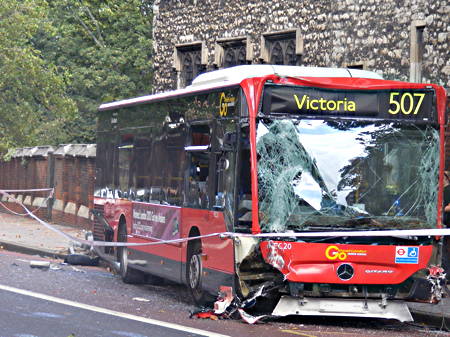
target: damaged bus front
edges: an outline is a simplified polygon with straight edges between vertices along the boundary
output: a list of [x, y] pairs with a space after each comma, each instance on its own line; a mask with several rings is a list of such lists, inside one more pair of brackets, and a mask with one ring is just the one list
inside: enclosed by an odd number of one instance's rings
[[[355, 88], [349, 78], [333, 87], [292, 79], [266, 82], [257, 114], [253, 120], [254, 137], [250, 136], [250, 143], [254, 143], [257, 180], [253, 198], [257, 195], [257, 215], [253, 215], [253, 233], [271, 233], [267, 238], [240, 238], [236, 243], [237, 270], [241, 292], [245, 296], [260, 289], [260, 295], [276, 304], [273, 314], [280, 316], [295, 314], [394, 318], [403, 321], [412, 320], [405, 301], [439, 302], [445, 275], [440, 267], [439, 237], [401, 236], [371, 237], [369, 231], [435, 228], [440, 225], [439, 173], [442, 169], [443, 119], [437, 112], [437, 87], [378, 80], [367, 80], [363, 89]], [[361, 237], [329, 236], [330, 231], [361, 231]], [[301, 237], [301, 232], [324, 232], [320, 237]], [[284, 233], [282, 239], [276, 233]], [[287, 239], [285, 233], [293, 233]]]

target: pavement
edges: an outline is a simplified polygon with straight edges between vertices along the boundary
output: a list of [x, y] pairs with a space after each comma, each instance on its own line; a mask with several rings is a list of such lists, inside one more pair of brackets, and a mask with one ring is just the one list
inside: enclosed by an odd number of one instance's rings
[[[69, 253], [69, 248], [73, 246], [72, 242], [59, 234], [45, 227], [35, 220], [28, 217], [13, 215], [4, 212], [0, 212], [0, 251], [5, 250], [18, 252], [31, 255], [39, 255], [45, 257], [57, 258], [64, 259]], [[434, 326], [448, 330], [450, 330], [450, 298], [445, 298], [437, 304], [419, 303], [409, 303], [408, 305], [416, 322]], [[52, 226], [72, 236], [85, 239], [85, 230], [69, 226], [56, 224], [52, 224]]]
[[[69, 249], [72, 245], [71, 241], [59, 234], [49, 229], [30, 217], [18, 216], [0, 212], [0, 249], [8, 250], [33, 255], [38, 255], [48, 257], [64, 259], [69, 253]], [[73, 227], [54, 224], [50, 224], [54, 227], [74, 237], [84, 239], [85, 237], [85, 231], [81, 229]]]

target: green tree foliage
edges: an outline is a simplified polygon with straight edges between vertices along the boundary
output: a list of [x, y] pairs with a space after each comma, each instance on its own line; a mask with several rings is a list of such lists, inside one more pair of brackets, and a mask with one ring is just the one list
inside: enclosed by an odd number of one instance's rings
[[15, 1], [0, 1], [0, 155], [10, 148], [70, 142], [94, 142], [95, 136], [96, 112], [100, 103], [149, 93], [151, 89], [151, 47], [152, 0], [25, 0]]
[[16, 147], [63, 142], [66, 138], [65, 127], [73, 119], [76, 108], [74, 103], [65, 93], [65, 83], [64, 78], [57, 70], [54, 64], [43, 59], [41, 53], [33, 44], [34, 37], [41, 31], [50, 36], [55, 33], [48, 20], [47, 13], [48, 7], [44, 1], [36, 0], [23, 0], [21, 1], [0, 1], [0, 137], [0, 154], [5, 154], [7, 150]]
[[36, 44], [46, 59], [55, 64], [59, 72], [68, 75], [67, 93], [76, 103], [78, 110], [76, 117], [70, 124], [70, 133], [69, 137], [72, 142], [92, 142], [95, 138], [95, 129], [96, 111], [100, 103], [149, 93], [151, 89], [151, 27], [152, 21], [151, 8], [152, 2], [143, 0], [52, 0], [49, 4], [52, 23], [56, 30], [56, 34], [50, 35], [44, 33], [36, 40]]

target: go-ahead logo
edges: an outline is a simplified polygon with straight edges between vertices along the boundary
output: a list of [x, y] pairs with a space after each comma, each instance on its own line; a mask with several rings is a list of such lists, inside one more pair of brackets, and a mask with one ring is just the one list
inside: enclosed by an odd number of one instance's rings
[[354, 249], [342, 249], [336, 246], [332, 245], [333, 246], [328, 246], [325, 251], [325, 256], [330, 260], [338, 260], [342, 261], [346, 260], [349, 256], [364, 256], [368, 255], [366, 250]]
[[220, 108], [219, 109], [219, 113], [221, 117], [226, 117], [228, 113], [228, 109], [229, 107], [233, 107], [236, 101], [236, 98], [234, 97], [227, 97], [225, 93], [223, 91], [220, 96], [220, 100], [219, 104]]

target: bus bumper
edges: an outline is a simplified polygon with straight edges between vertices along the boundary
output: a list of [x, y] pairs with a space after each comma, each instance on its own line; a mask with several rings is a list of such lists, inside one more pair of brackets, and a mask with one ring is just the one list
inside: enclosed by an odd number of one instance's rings
[[406, 303], [401, 301], [388, 301], [384, 304], [382, 300], [366, 299], [347, 299], [313, 298], [299, 298], [288, 296], [282, 296], [272, 313], [275, 316], [299, 315], [314, 316], [335, 316], [358, 317], [380, 318], [387, 319], [395, 319], [404, 322], [414, 321]]

